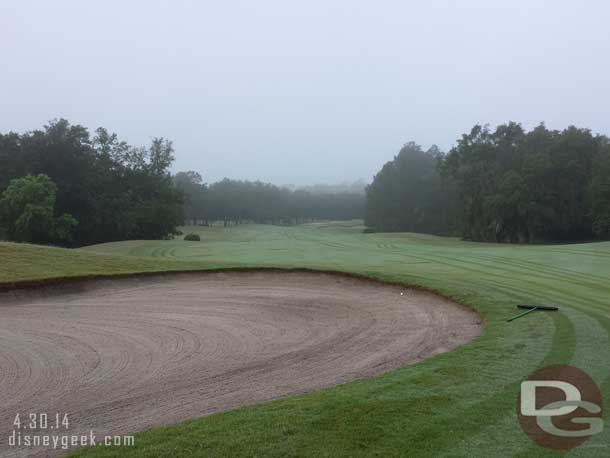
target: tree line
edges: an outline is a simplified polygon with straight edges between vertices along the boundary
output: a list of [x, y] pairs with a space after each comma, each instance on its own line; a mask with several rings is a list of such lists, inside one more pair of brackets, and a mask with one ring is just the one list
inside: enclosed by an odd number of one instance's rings
[[542, 124], [528, 132], [518, 123], [510, 122], [493, 129], [478, 125], [458, 140], [455, 146], [446, 155], [435, 147], [425, 151], [415, 143], [407, 143], [395, 158], [384, 166], [367, 189], [365, 219], [366, 226], [379, 231], [410, 231], [460, 236], [468, 240], [519, 243], [610, 239], [610, 139], [602, 135], [593, 135], [590, 130], [572, 127], [562, 130], [549, 130]]
[[176, 233], [176, 226], [182, 222], [182, 196], [173, 184], [169, 170], [174, 157], [172, 143], [162, 138], [154, 138], [148, 148], [128, 145], [103, 128], [97, 129], [92, 137], [86, 128], [61, 119], [51, 122], [42, 129], [22, 134], [12, 133], [0, 134], [0, 222], [9, 240], [68, 245], [81, 245], [136, 238], [167, 238]]
[[359, 219], [363, 217], [364, 209], [364, 195], [359, 193], [341, 192], [318, 194], [303, 190], [293, 190], [258, 181], [245, 181], [226, 179], [209, 185], [205, 184], [198, 173], [191, 171], [177, 173], [174, 180], [178, 188], [185, 194], [185, 220], [190, 224], [201, 224], [206, 225], [219, 220], [223, 225], [238, 224], [246, 221], [264, 224], [297, 224], [319, 220], [334, 219], [338, 220]]
[[196, 172], [169, 173], [174, 159], [174, 149], [171, 141], [161, 138], [153, 138], [149, 147], [133, 147], [104, 128], [98, 128], [92, 136], [85, 127], [60, 119], [32, 132], [0, 134], [0, 238], [17, 241], [75, 246], [131, 239], [167, 239], [179, 234], [178, 227], [186, 223], [207, 224], [220, 219], [225, 225], [247, 221], [277, 224], [292, 224], [314, 219], [346, 219], [361, 218], [364, 210], [364, 196], [351, 193], [341, 193], [318, 195], [303, 191], [294, 191], [259, 182], [224, 180], [207, 186]]

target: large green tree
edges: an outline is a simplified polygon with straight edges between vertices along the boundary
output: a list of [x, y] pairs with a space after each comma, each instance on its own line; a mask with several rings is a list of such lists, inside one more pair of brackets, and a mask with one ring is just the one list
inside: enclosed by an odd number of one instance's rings
[[385, 164], [367, 189], [365, 220], [367, 226], [378, 231], [400, 231], [423, 232], [447, 235], [453, 234], [458, 230], [459, 220], [454, 212], [455, 202], [453, 189], [450, 180], [443, 181], [441, 174], [442, 153], [435, 145], [426, 151], [414, 142], [408, 142], [392, 160]]
[[0, 192], [5, 188], [10, 180], [30, 174], [47, 174], [57, 186], [56, 206], [59, 212], [73, 215], [79, 222], [72, 244], [80, 245], [135, 238], [168, 238], [177, 232], [176, 227], [182, 223], [182, 194], [174, 185], [169, 172], [174, 153], [172, 143], [162, 138], [154, 138], [150, 148], [133, 147], [118, 139], [117, 135], [102, 128], [96, 130], [92, 139], [87, 129], [62, 119], [51, 122], [42, 129], [22, 134], [11, 133], [0, 136], [0, 165], [7, 166], [0, 168]]
[[74, 231], [78, 223], [76, 219], [65, 213], [59, 216], [55, 216], [55, 210], [57, 187], [49, 177], [43, 174], [38, 174], [12, 180], [0, 197], [0, 223], [5, 229], [8, 239], [13, 241], [37, 243], [71, 243]]

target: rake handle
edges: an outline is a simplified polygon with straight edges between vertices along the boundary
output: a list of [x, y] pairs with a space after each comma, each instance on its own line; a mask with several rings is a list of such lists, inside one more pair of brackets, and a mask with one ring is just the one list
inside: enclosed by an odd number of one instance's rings
[[507, 320], [507, 322], [510, 322], [516, 319], [526, 315], [534, 311], [538, 310], [538, 307], [534, 307], [534, 308], [528, 310], [513, 317]]

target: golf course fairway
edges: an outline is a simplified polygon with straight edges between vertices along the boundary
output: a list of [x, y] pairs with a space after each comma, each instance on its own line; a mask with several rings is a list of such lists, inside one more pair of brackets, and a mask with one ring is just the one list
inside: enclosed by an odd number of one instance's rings
[[[481, 336], [451, 351], [380, 375], [301, 395], [287, 397], [136, 434], [134, 448], [99, 447], [77, 451], [73, 456], [84, 457], [431, 457], [601, 457], [610, 455], [610, 432], [607, 424], [610, 394], [610, 243], [523, 246], [475, 243], [411, 233], [363, 234], [359, 221], [286, 227], [254, 225], [183, 229], [199, 233], [202, 241], [125, 241], [72, 250], [0, 243], [0, 281], [5, 284], [54, 278], [159, 271], [234, 268], [293, 268], [344, 272], [433, 290], [477, 310], [485, 321]], [[533, 371], [550, 364], [571, 364], [587, 372], [600, 387], [604, 400], [605, 431], [567, 453], [538, 448], [520, 429], [515, 410], [520, 383]], [[505, 320], [518, 313], [515, 304], [559, 305], [559, 312], [535, 312], [508, 324]]]

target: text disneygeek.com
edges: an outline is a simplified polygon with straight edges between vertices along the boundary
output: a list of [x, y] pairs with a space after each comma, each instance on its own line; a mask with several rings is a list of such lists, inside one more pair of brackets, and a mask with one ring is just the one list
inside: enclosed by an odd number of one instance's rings
[[131, 435], [111, 435], [97, 436], [92, 429], [87, 434], [69, 434], [70, 421], [67, 413], [35, 413], [21, 414], [17, 413], [13, 422], [13, 430], [4, 441], [8, 446], [17, 448], [40, 447], [51, 448], [55, 450], [66, 450], [71, 448], [101, 446], [124, 447], [130, 447], [135, 445], [135, 438]]

